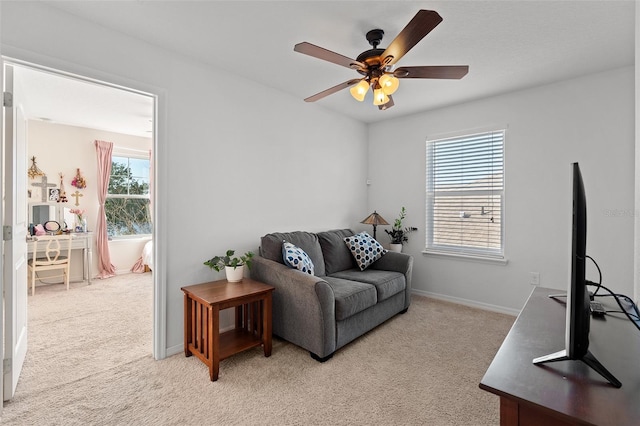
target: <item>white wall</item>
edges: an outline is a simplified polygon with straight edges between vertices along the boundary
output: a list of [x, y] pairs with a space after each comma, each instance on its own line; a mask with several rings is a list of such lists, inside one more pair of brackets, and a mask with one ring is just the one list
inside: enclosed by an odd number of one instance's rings
[[[40, 3], [2, 2], [2, 54], [142, 90], [159, 95], [158, 162], [158, 191], [156, 248], [166, 253], [166, 262], [156, 265], [156, 271], [166, 289], [167, 331], [165, 345], [170, 353], [180, 351], [183, 339], [183, 305], [180, 287], [221, 277], [203, 265], [203, 261], [230, 248], [241, 251], [256, 250], [261, 236], [268, 232], [302, 229], [311, 231], [342, 227], [355, 227], [367, 213], [366, 186], [367, 160], [365, 156], [367, 140], [366, 126], [301, 100], [229, 74], [222, 74], [212, 68], [76, 18]], [[221, 76], [227, 81], [225, 85], [214, 84]]]
[[[59, 184], [58, 173], [62, 172], [64, 176], [64, 184], [68, 200], [66, 207], [86, 210], [89, 230], [95, 231], [99, 205], [97, 194], [97, 165], [94, 141], [99, 140], [114, 142], [114, 151], [121, 150], [136, 149], [147, 153], [151, 147], [152, 139], [105, 131], [61, 124], [44, 122], [39, 120], [28, 120], [28, 157], [35, 156], [39, 168], [46, 173], [50, 183]], [[109, 243], [112, 264], [116, 267], [117, 273], [127, 273], [138, 259], [148, 238], [140, 239], [113, 241]], [[71, 181], [75, 175], [78, 167], [87, 182], [87, 188], [79, 190], [71, 185]], [[81, 259], [78, 251], [72, 260], [72, 279], [81, 278]], [[95, 276], [98, 272], [97, 252], [94, 239], [92, 272]], [[71, 196], [77, 189], [82, 195], [78, 201], [79, 206], [75, 206], [76, 198]], [[29, 200], [37, 202], [41, 200], [39, 193], [33, 192], [33, 197]], [[29, 180], [29, 185], [41, 179]], [[67, 224], [73, 227], [73, 222]]]
[[[413, 234], [407, 250], [415, 256], [413, 286], [420, 291], [502, 310], [520, 310], [530, 292], [529, 272], [539, 272], [541, 286], [564, 289], [568, 283], [569, 269], [570, 162], [579, 161], [584, 179], [588, 204], [588, 227], [587, 252], [597, 261], [603, 272], [604, 285], [627, 295], [633, 295], [634, 123], [634, 68], [628, 67], [571, 80], [372, 125], [370, 129], [370, 210], [375, 208], [387, 219], [395, 217], [403, 204], [408, 210], [407, 224], [420, 227], [420, 235]], [[505, 145], [506, 211], [505, 245], [508, 262], [507, 266], [471, 261], [445, 259], [422, 254], [425, 242], [425, 139], [429, 136], [495, 125], [508, 125]], [[588, 265], [587, 278], [597, 282], [597, 271]]]
[[[640, 304], [640, 185], [637, 183], [640, 182], [640, 116], [636, 112], [635, 128], [635, 211], [634, 256], [635, 261], [634, 274], [634, 298], [636, 304]], [[635, 111], [640, 111], [640, 7], [636, 4], [635, 48]]]

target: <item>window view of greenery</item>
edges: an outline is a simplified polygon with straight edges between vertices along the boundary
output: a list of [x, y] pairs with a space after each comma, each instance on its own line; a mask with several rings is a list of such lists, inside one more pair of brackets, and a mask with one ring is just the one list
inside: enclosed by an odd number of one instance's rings
[[113, 156], [112, 161], [112, 166], [107, 198], [105, 202], [105, 208], [107, 223], [107, 230], [109, 237], [151, 234], [152, 230], [150, 209], [149, 188], [150, 165], [148, 159], [143, 159]]

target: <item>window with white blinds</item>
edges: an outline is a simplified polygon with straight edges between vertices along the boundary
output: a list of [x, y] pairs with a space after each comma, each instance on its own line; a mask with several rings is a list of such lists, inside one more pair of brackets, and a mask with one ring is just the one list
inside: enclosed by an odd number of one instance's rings
[[451, 254], [497, 258], [504, 258], [503, 242], [504, 228], [504, 151], [505, 129], [437, 140], [427, 140], [426, 146], [427, 158], [426, 186], [427, 190], [427, 221], [426, 250]]

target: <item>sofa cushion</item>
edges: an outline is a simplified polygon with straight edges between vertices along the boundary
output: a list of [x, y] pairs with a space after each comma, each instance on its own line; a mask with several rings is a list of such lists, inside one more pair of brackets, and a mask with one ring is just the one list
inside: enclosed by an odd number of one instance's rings
[[265, 258], [284, 264], [285, 264], [282, 255], [282, 242], [286, 241], [291, 243], [305, 251], [310, 258], [314, 265], [314, 272], [316, 276], [321, 276], [325, 275], [324, 260], [321, 247], [319, 243], [317, 235], [312, 233], [300, 231], [285, 233], [271, 233], [266, 235], [261, 238], [260, 255]]
[[404, 291], [406, 287], [406, 282], [404, 274], [398, 272], [381, 270], [369, 269], [362, 271], [354, 269], [333, 273], [331, 277], [367, 283], [375, 286], [377, 294], [377, 301], [381, 302], [400, 292]]
[[290, 243], [285, 241], [282, 245], [282, 255], [284, 260], [287, 265], [293, 268], [309, 274], [314, 276], [314, 264], [304, 250]]
[[361, 270], [364, 270], [387, 252], [375, 239], [365, 232], [360, 233], [343, 239], [351, 252], [357, 264]]
[[377, 300], [377, 293], [375, 287], [370, 284], [342, 279], [328, 276], [323, 278], [333, 290], [335, 299], [335, 314], [337, 322], [343, 320], [376, 304]]
[[330, 275], [336, 272], [354, 268], [357, 266], [349, 249], [344, 242], [344, 238], [354, 235], [354, 232], [349, 229], [341, 229], [322, 232], [317, 233], [322, 250], [325, 263], [325, 274]]

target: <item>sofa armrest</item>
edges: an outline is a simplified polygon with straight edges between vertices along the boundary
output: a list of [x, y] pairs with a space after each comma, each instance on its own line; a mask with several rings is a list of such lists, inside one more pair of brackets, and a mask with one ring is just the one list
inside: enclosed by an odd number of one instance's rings
[[406, 282], [405, 297], [405, 309], [409, 307], [411, 296], [411, 282], [412, 276], [413, 256], [403, 253], [388, 251], [386, 254], [376, 261], [369, 267], [372, 269], [385, 270], [398, 272], [404, 274]]
[[255, 256], [252, 261], [250, 272], [252, 278], [275, 287], [273, 294], [273, 333], [297, 345], [306, 349], [320, 357], [325, 357], [333, 353], [336, 349], [335, 302], [333, 291], [327, 282], [318, 277], [304, 273], [260, 256]]

